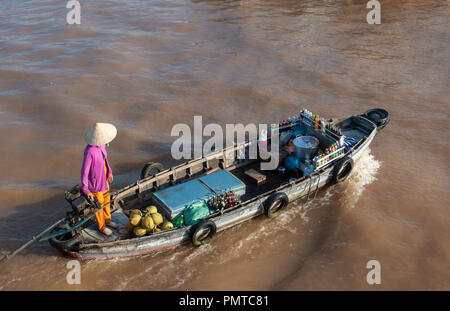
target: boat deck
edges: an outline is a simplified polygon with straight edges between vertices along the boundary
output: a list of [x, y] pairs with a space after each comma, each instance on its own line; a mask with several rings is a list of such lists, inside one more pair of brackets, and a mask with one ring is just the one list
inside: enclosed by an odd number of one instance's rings
[[132, 237], [126, 230], [125, 227], [129, 220], [121, 208], [118, 209], [111, 214], [112, 221], [119, 225], [119, 229], [110, 228], [114, 234], [110, 237], [106, 237], [105, 235], [98, 231], [98, 226], [96, 222], [95, 222], [88, 227], [82, 230], [83, 240], [85, 244], [92, 243], [96, 243], [113, 241], [118, 240], [128, 239]]
[[[301, 177], [299, 174], [293, 171], [288, 171], [282, 176], [278, 175], [277, 170], [261, 170], [260, 167], [261, 163], [258, 161], [247, 165], [230, 171], [236, 177], [246, 184], [246, 192], [241, 201], [245, 201], [259, 195], [274, 189], [278, 187], [283, 184], [288, 183], [290, 178]], [[257, 185], [256, 182], [246, 175], [245, 172], [250, 169], [253, 169], [258, 172], [263, 174], [266, 176], [266, 180], [263, 184]]]

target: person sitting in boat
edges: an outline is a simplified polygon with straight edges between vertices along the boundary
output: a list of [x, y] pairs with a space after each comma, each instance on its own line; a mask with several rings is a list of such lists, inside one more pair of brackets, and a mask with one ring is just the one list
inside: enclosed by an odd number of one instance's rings
[[114, 139], [117, 133], [117, 129], [114, 125], [106, 123], [95, 123], [86, 133], [84, 137], [87, 144], [88, 144], [84, 150], [84, 157], [81, 172], [81, 188], [84, 194], [92, 201], [96, 198], [102, 206], [109, 204], [95, 214], [98, 225], [98, 230], [107, 236], [112, 236], [112, 231], [106, 225], [116, 229], [118, 225], [112, 222], [109, 203], [110, 201], [109, 185], [113, 180], [113, 176], [111, 168], [109, 164], [105, 146], [108, 146], [110, 142]]

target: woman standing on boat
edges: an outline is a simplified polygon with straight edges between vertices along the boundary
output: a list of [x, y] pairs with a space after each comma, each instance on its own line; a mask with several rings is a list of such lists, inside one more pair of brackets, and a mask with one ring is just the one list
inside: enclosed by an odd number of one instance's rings
[[112, 235], [112, 231], [107, 226], [107, 225], [113, 228], [117, 228], [117, 224], [111, 222], [111, 216], [109, 202], [110, 202], [109, 185], [113, 180], [113, 175], [108, 160], [105, 146], [108, 146], [111, 141], [115, 138], [117, 131], [114, 125], [106, 123], [95, 123], [86, 133], [84, 137], [87, 145], [84, 151], [84, 156], [81, 173], [82, 192], [91, 200], [97, 199], [101, 206], [109, 204], [95, 214], [98, 225], [98, 230], [107, 236]]

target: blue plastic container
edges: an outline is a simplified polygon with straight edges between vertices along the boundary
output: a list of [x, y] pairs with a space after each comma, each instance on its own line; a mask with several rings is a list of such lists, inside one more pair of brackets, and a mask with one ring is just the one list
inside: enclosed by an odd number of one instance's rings
[[297, 157], [291, 155], [291, 156], [286, 157], [284, 161], [285, 167], [289, 170], [293, 170], [299, 167], [300, 161]]

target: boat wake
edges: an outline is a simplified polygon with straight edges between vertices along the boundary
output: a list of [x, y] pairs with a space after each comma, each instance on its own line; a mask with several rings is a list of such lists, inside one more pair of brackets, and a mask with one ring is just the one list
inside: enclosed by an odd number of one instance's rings
[[369, 148], [364, 150], [360, 158], [356, 161], [355, 166], [352, 173], [349, 177], [347, 181], [343, 185], [344, 189], [340, 192], [342, 193], [341, 202], [346, 206], [350, 208], [354, 208], [366, 187], [368, 185], [372, 183], [376, 180], [376, 174], [381, 165], [381, 162], [375, 159], [371, 153]]

